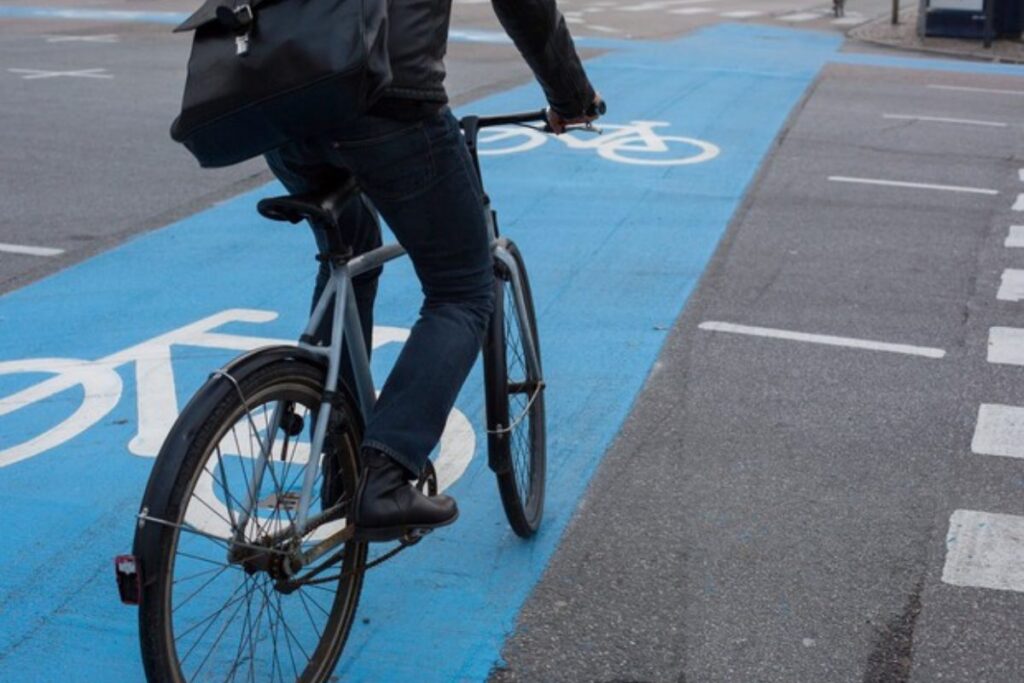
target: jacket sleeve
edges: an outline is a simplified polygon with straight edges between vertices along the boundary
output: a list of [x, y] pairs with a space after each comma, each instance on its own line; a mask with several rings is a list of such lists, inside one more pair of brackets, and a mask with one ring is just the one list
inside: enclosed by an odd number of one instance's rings
[[562, 116], [573, 117], [583, 114], [594, 101], [595, 93], [587, 77], [564, 19], [553, 0], [492, 0], [492, 5], [499, 20], [540, 83], [550, 106]]

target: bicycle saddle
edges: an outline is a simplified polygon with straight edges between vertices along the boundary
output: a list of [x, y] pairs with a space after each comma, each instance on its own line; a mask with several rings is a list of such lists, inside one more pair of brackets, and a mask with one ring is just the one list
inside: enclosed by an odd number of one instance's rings
[[354, 180], [350, 180], [340, 188], [324, 192], [317, 192], [268, 198], [259, 201], [257, 209], [260, 214], [271, 220], [286, 221], [294, 224], [306, 219], [319, 224], [336, 225], [337, 212], [351, 197], [358, 193], [358, 188]]

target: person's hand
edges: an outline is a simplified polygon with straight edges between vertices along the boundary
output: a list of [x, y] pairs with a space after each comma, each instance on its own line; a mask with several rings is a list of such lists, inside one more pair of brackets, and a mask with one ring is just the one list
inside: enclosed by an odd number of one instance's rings
[[564, 133], [569, 126], [578, 125], [584, 125], [597, 119], [604, 110], [603, 101], [599, 94], [595, 94], [595, 98], [593, 103], [583, 115], [573, 118], [565, 118], [550, 108], [547, 111], [548, 124], [552, 132], [557, 135]]

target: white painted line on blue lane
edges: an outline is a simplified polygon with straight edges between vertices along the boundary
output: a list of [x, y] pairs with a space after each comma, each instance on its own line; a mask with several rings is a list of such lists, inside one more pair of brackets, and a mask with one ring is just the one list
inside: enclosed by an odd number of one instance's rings
[[960, 586], [1024, 592], [1024, 517], [971, 510], [956, 510], [951, 516], [946, 541], [946, 556], [942, 577], [944, 583]]
[[974, 453], [984, 455], [1024, 458], [1024, 407], [995, 404], [983, 404], [980, 406], [971, 448]]
[[23, 245], [4, 243], [0, 243], [0, 252], [38, 256], [56, 256], [64, 253], [63, 249]]
[[909, 120], [918, 121], [982, 126], [1006, 128], [1008, 123], [978, 120], [916, 115], [890, 114], [883, 114], [883, 118], [893, 120]]
[[723, 322], [709, 321], [700, 323], [699, 329], [709, 331], [746, 335], [840, 347], [902, 354], [937, 359], [943, 358], [946, 352], [942, 349], [884, 342], [838, 336], [807, 333], [771, 328], [741, 325]]
[[997, 294], [997, 300], [1014, 302], [1024, 300], [1024, 270], [1020, 269], [1011, 269], [1009, 268], [1004, 270], [1001, 276], [1001, 282]]
[[991, 195], [999, 195], [998, 191], [992, 189], [913, 182], [881, 179], [839, 176], [829, 176], [828, 180], [833, 182], [871, 185], [915, 189], [920, 189]]

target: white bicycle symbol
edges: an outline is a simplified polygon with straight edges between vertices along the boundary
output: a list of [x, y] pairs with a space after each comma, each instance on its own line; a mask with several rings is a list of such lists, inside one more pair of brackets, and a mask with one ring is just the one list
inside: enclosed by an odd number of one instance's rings
[[479, 155], [501, 155], [525, 152], [541, 146], [551, 139], [559, 140], [571, 149], [594, 150], [603, 158], [625, 164], [660, 166], [691, 165], [710, 161], [720, 154], [720, 148], [709, 142], [682, 136], [669, 135], [661, 136], [655, 129], [669, 126], [669, 122], [649, 121], [632, 121], [630, 125], [603, 124], [599, 127], [605, 132], [600, 135], [579, 131], [565, 133], [559, 136], [552, 136], [527, 126], [500, 126], [481, 130], [479, 137]]
[[[117, 406], [123, 394], [123, 382], [116, 368], [134, 363], [137, 394], [137, 432], [126, 446], [133, 455], [155, 458], [179, 411], [171, 352], [173, 347], [193, 347], [239, 351], [247, 351], [270, 345], [295, 343], [291, 341], [216, 332], [216, 328], [231, 323], [267, 323], [279, 317], [276, 312], [250, 309], [229, 309], [95, 361], [64, 358], [39, 358], [0, 362], [0, 375], [39, 373], [53, 375], [47, 379], [0, 399], [0, 419], [41, 402], [58, 409], [69, 401], [69, 390], [78, 389], [77, 407], [55, 425], [36, 435], [22, 435], [10, 416], [0, 433], [0, 468], [34, 457], [71, 440], [97, 424]], [[441, 440], [439, 457], [435, 463], [439, 488], [448, 487], [463, 474], [475, 451], [476, 439], [472, 424], [461, 411], [452, 410]], [[403, 343], [410, 333], [406, 328], [374, 326], [373, 349], [391, 343]], [[252, 453], [236, 453], [243, 457], [252, 457]]]

